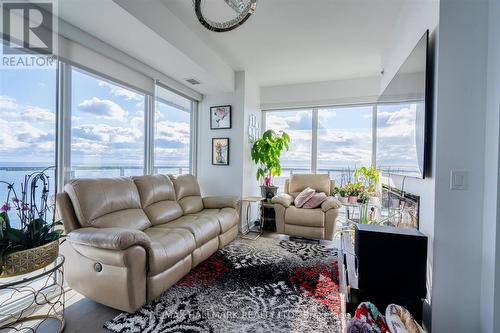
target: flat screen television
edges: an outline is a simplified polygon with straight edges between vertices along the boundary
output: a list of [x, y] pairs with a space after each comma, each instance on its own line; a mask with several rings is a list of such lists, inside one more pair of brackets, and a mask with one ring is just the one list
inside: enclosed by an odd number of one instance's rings
[[378, 99], [377, 108], [377, 144], [376, 163], [378, 168], [387, 174], [397, 174], [412, 177], [421, 178], [425, 177], [427, 130], [427, 120], [428, 108], [430, 107], [428, 81], [429, 77], [428, 54], [428, 44], [429, 34], [427, 30]]

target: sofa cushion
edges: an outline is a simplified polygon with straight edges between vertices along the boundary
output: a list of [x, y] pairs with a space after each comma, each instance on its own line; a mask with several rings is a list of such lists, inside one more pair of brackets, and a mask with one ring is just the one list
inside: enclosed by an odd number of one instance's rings
[[183, 211], [176, 199], [174, 186], [170, 178], [164, 175], [145, 176], [133, 177], [134, 182], [137, 187], [140, 197], [142, 207], [152, 224], [155, 225], [165, 223], [174, 220], [182, 215]]
[[285, 214], [285, 223], [288, 224], [304, 226], [311, 227], [324, 227], [324, 212], [320, 208], [312, 209], [298, 208], [294, 206], [291, 206], [286, 209]]
[[221, 228], [216, 217], [195, 215], [186, 215], [168, 223], [163, 224], [155, 226], [155, 228], [160, 228], [167, 229], [176, 228], [185, 229], [189, 231], [194, 237], [196, 242], [196, 247], [200, 247], [209, 241], [217, 237], [220, 233]]
[[119, 227], [143, 230], [152, 225], [141, 207], [140, 198], [137, 188], [131, 178], [122, 177], [120, 178], [82, 179], [74, 179], [65, 185], [65, 191], [69, 196], [73, 205], [75, 213], [79, 222], [82, 227]]
[[174, 184], [176, 196], [178, 202], [182, 208], [185, 215], [186, 214], [195, 213], [200, 212], [203, 208], [203, 204], [200, 189], [196, 178], [192, 175], [169, 176]]
[[307, 187], [299, 193], [295, 198], [294, 201], [294, 205], [299, 208], [300, 208], [315, 194], [315, 190], [309, 187]]
[[150, 247], [148, 250], [148, 258], [149, 268], [148, 275], [152, 276], [163, 272], [192, 253], [195, 248], [195, 241], [193, 235], [187, 230], [170, 228], [172, 229], [159, 228], [153, 227], [145, 230], [144, 233], [149, 236], [151, 243]]
[[330, 188], [331, 184], [330, 179], [328, 174], [292, 174], [290, 177], [288, 188], [289, 193], [295, 197], [306, 188], [310, 187], [314, 189], [318, 192], [323, 192], [329, 195], [331, 192]]
[[231, 208], [224, 208], [220, 209], [204, 209], [199, 212], [195, 214], [190, 214], [193, 215], [204, 216], [208, 216], [216, 218], [220, 225], [221, 233], [225, 233], [233, 227], [238, 224], [239, 218], [237, 213], [235, 209]]
[[325, 193], [321, 192], [317, 193], [315, 193], [306, 201], [302, 207], [302, 208], [311, 209], [319, 207], [328, 197]]

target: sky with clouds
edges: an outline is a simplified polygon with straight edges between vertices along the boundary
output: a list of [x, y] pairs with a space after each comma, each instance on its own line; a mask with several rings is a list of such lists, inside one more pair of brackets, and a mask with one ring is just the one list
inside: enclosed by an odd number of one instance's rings
[[[351, 167], [371, 164], [372, 106], [356, 106], [356, 107], [328, 108], [318, 110], [318, 169], [326, 169], [340, 167]], [[290, 135], [291, 139], [290, 151], [283, 153], [283, 166], [291, 168], [310, 168], [311, 163], [312, 137], [312, 110], [295, 110], [291, 111], [266, 112], [266, 127], [284, 131]]]
[[[362, 106], [325, 108], [318, 110], [318, 140], [317, 165], [318, 171], [335, 168], [358, 167], [371, 164], [372, 144], [372, 105]], [[416, 136], [415, 127], [417, 120], [418, 108], [424, 109], [423, 103], [379, 104], [377, 114], [377, 163], [379, 167], [411, 170], [415, 170], [418, 164], [417, 159], [416, 141], [424, 139]], [[266, 127], [279, 131], [286, 131], [292, 139], [290, 150], [282, 155], [282, 165], [286, 168], [309, 170], [311, 165], [312, 135], [312, 110], [308, 109], [266, 112]]]
[[[139, 93], [73, 68], [72, 75], [71, 161], [73, 166], [143, 166], [144, 150], [144, 110], [145, 96]], [[54, 165], [55, 155], [56, 69], [1, 69], [0, 88], [0, 166]], [[156, 166], [189, 166], [190, 114], [175, 108], [166, 103], [158, 102], [156, 113]]]

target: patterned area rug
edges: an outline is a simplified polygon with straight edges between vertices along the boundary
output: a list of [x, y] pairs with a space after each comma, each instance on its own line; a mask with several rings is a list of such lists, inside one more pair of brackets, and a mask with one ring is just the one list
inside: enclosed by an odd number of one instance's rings
[[105, 323], [104, 327], [114, 332], [146, 332], [150, 333], [171, 332], [340, 332], [340, 300], [338, 292], [337, 250], [320, 245], [260, 238], [255, 241], [238, 239], [216, 253], [194, 269], [184, 278], [158, 298], [143, 307], [133, 314], [122, 313], [112, 320]]

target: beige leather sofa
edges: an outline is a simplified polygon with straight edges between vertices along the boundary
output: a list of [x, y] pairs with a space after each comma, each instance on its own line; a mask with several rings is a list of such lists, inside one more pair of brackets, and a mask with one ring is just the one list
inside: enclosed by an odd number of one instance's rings
[[[328, 174], [293, 174], [290, 178], [286, 180], [284, 188], [284, 193], [280, 194], [272, 199], [274, 205], [276, 216], [276, 227], [278, 233], [286, 234], [291, 236], [308, 238], [313, 239], [332, 240], [335, 232], [335, 226], [341, 204], [339, 200], [330, 195], [333, 191], [335, 185], [334, 181], [330, 181]], [[321, 207], [314, 209], [305, 209], [295, 207], [293, 203], [296, 196], [307, 187], [311, 187], [318, 192], [323, 192], [330, 196], [321, 204]]]
[[64, 192], [57, 195], [58, 213], [63, 220], [68, 240], [62, 244], [61, 251], [65, 256], [65, 278], [71, 288], [98, 302], [123, 311], [133, 312], [147, 302], [157, 297], [184, 276], [193, 268], [225, 245], [235, 239], [238, 233], [238, 199], [234, 197], [201, 197], [199, 185], [192, 175], [173, 176], [158, 175], [127, 178], [89, 179], [76, 179], [67, 184]]

